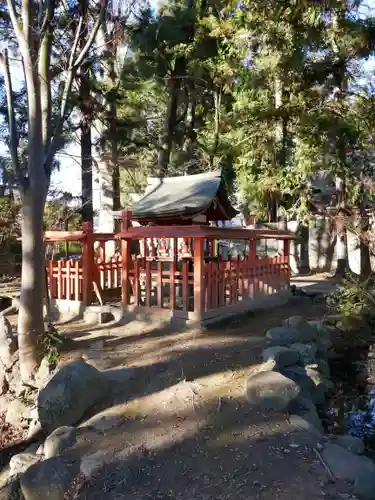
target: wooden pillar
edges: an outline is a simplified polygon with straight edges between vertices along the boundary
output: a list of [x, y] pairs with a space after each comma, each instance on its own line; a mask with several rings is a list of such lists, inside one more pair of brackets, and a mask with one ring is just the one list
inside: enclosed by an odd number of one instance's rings
[[[130, 291], [129, 272], [131, 264], [131, 239], [123, 238], [121, 242], [121, 285], [122, 305], [126, 306], [130, 304]], [[121, 230], [126, 233], [130, 226], [129, 210], [125, 210], [122, 215], [122, 221]]]
[[290, 241], [287, 239], [285, 239], [283, 243], [283, 253], [285, 257], [288, 257], [288, 262], [289, 260], [289, 247]]
[[94, 269], [94, 265], [93, 226], [92, 222], [85, 222], [83, 225], [83, 229], [85, 236], [83, 243], [83, 253], [82, 257], [83, 273], [83, 303], [86, 305], [90, 305], [92, 296], [93, 287]]
[[128, 230], [131, 226], [132, 212], [130, 209], [127, 209], [122, 212], [122, 216], [121, 231], [123, 232]]
[[250, 261], [254, 261], [256, 258], [256, 242], [254, 239], [250, 239], [252, 240], [249, 240], [249, 253], [248, 258]]
[[204, 311], [204, 299], [205, 295], [204, 284], [204, 238], [195, 238], [194, 241], [194, 316], [196, 319], [200, 319], [201, 315]]
[[291, 274], [290, 269], [290, 263], [289, 265], [290, 260], [289, 255], [290, 255], [289, 251], [290, 241], [289, 239], [285, 239], [283, 243], [283, 253], [286, 258], [287, 263], [286, 261], [287, 266], [286, 271], [287, 276], [286, 277], [286, 289], [289, 289], [290, 285], [290, 278]]

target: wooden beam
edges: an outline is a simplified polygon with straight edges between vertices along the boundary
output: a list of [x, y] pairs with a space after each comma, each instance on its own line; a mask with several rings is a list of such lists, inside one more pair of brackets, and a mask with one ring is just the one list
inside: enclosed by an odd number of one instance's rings
[[200, 319], [201, 315], [204, 311], [204, 300], [205, 296], [204, 285], [204, 239], [200, 238], [195, 238], [193, 243], [194, 261], [194, 315], [196, 319]]
[[298, 238], [291, 233], [282, 230], [262, 229], [225, 228], [203, 225], [171, 225], [168, 226], [133, 227], [119, 233], [115, 237], [119, 239], [124, 238], [138, 239], [147, 238], [190, 238], [219, 239], [223, 240], [230, 239], [248, 240], [251, 239], [257, 240], [262, 239], [294, 240]]

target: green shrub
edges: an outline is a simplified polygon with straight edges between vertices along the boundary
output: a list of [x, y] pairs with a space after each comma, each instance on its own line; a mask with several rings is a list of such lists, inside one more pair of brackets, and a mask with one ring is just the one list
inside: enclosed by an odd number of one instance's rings
[[341, 285], [333, 292], [327, 295], [327, 305], [330, 310], [341, 314], [344, 329], [349, 330], [356, 328], [361, 324], [371, 324], [375, 323], [375, 284], [372, 278], [364, 280], [357, 276], [351, 273], [347, 273]]

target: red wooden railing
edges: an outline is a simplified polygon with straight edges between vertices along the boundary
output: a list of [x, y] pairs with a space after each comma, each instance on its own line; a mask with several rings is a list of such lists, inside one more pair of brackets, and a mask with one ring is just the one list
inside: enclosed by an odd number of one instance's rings
[[280, 292], [287, 289], [289, 281], [289, 266], [288, 257], [283, 256], [281, 257], [270, 258], [259, 260], [241, 260], [210, 262], [204, 265], [204, 310], [207, 311], [222, 307], [248, 299], [254, 299]]
[[50, 297], [54, 299], [64, 299], [78, 301], [82, 301], [83, 297], [83, 269], [81, 260], [52, 260], [48, 262], [48, 267], [49, 287]]
[[[287, 233], [264, 230], [224, 229], [199, 226], [130, 228], [125, 216], [122, 233], [116, 235], [108, 233], [93, 233], [91, 224], [85, 224], [84, 230], [71, 233], [45, 233], [46, 242], [59, 241], [79, 241], [82, 245], [82, 256], [74, 260], [51, 260], [47, 263], [50, 297], [54, 299], [64, 299], [91, 303], [96, 292], [116, 291], [122, 298], [123, 306], [157, 307], [189, 313], [194, 312], [194, 317], [201, 317], [210, 312], [246, 301], [250, 301], [286, 290], [289, 285], [289, 237]], [[215, 242], [220, 239], [246, 241], [248, 253], [246, 258], [231, 260], [218, 255]], [[283, 256], [259, 259], [256, 254], [256, 240], [265, 237], [283, 240]], [[116, 239], [121, 241], [121, 254], [105, 260], [105, 243]], [[138, 240], [140, 251], [133, 256], [131, 243]], [[99, 242], [100, 258], [94, 251], [94, 242]]]

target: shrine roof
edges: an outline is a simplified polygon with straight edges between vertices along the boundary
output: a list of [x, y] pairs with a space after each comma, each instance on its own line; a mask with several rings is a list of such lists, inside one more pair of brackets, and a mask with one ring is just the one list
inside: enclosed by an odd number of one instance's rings
[[175, 177], [168, 177], [164, 178], [152, 177], [148, 178], [148, 185], [142, 198], [133, 205], [132, 212], [134, 219], [143, 220], [148, 220], [164, 218], [192, 218], [197, 215], [203, 214], [213, 207], [216, 211], [216, 205], [219, 205], [220, 211], [225, 219], [230, 219], [238, 213], [230, 204], [220, 171], [214, 171], [212, 172]]

